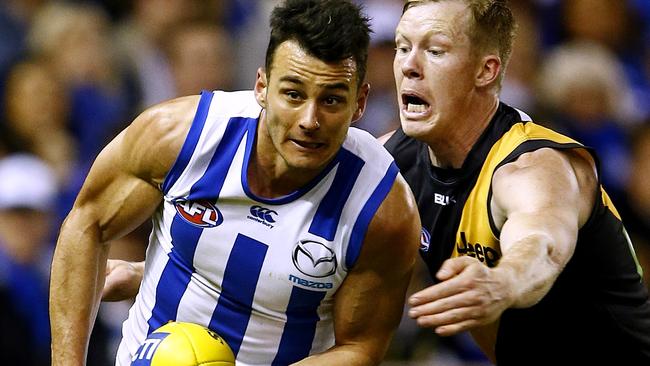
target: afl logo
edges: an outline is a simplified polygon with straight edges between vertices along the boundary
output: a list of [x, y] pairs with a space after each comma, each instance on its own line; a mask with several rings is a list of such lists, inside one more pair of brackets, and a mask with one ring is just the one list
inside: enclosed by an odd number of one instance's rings
[[423, 252], [427, 252], [429, 250], [430, 244], [431, 236], [428, 231], [424, 228], [422, 228], [421, 231], [421, 240], [419, 249]]
[[300, 240], [294, 247], [292, 255], [294, 266], [302, 273], [309, 276], [317, 278], [321, 278], [329, 276], [335, 273], [337, 268], [337, 259], [335, 253], [328, 247], [321, 243], [309, 240]]
[[192, 201], [180, 200], [175, 202], [175, 207], [180, 216], [186, 221], [192, 225], [204, 228], [209, 228], [219, 226], [223, 221], [223, 217], [219, 210], [210, 202], [206, 200]]

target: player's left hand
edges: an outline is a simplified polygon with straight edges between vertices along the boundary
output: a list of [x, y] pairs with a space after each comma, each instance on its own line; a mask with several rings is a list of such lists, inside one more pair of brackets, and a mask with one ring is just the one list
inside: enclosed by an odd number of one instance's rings
[[130, 262], [122, 260], [113, 259], [109, 259], [107, 263], [105, 284], [102, 293], [102, 301], [112, 302], [113, 301], [121, 301], [133, 298], [138, 292], [143, 273], [144, 262]]
[[419, 326], [434, 329], [436, 333], [442, 336], [449, 336], [476, 327], [492, 323], [499, 318], [503, 311], [512, 304], [512, 296], [507, 276], [494, 268], [489, 268], [475, 258], [463, 256], [446, 260], [436, 275], [440, 282], [414, 294], [409, 298], [408, 303], [411, 307], [408, 314], [411, 318], [416, 319]]

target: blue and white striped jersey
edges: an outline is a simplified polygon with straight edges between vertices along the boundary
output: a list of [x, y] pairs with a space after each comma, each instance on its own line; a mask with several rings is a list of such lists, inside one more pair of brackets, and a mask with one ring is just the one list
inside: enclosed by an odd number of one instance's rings
[[203, 92], [191, 129], [179, 155], [163, 184], [164, 202], [153, 217], [153, 229], [147, 251], [144, 278], [134, 304], [123, 326], [123, 339], [118, 350], [117, 365], [129, 365], [137, 353], [140, 343], [154, 330], [170, 320], [193, 322], [207, 326], [222, 336], [234, 351], [238, 365], [286, 365], [334, 346], [333, 317], [333, 297], [358, 257], [368, 225], [392, 186], [398, 172], [391, 156], [370, 134], [355, 128], [350, 129], [342, 147], [334, 159], [318, 177], [301, 189], [281, 198], [269, 199], [256, 196], [249, 190], [246, 173], [261, 110], [252, 91], [228, 92]]

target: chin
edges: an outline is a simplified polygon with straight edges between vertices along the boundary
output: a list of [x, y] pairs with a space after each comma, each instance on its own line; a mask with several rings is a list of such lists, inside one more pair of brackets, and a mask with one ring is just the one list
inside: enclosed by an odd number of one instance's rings
[[401, 125], [402, 129], [407, 136], [411, 137], [416, 138], [430, 134], [433, 126], [432, 126], [430, 121], [417, 121], [407, 120], [401, 119]]

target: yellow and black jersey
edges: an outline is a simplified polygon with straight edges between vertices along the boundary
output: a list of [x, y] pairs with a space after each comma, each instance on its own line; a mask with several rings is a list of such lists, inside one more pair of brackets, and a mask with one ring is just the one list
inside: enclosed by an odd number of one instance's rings
[[[580, 229], [574, 254], [548, 294], [536, 305], [523, 309], [508, 309], [499, 320], [495, 349], [498, 365], [561, 365], [573, 360], [581, 364], [608, 365], [650, 365], [650, 304], [646, 288], [641, 279], [639, 265], [618, 213], [604, 190], [600, 186], [599, 198], [587, 223]], [[499, 241], [500, 232], [493, 222], [490, 208], [492, 176], [498, 168], [515, 160], [524, 153], [547, 147], [558, 149], [586, 149], [597, 160], [592, 150], [563, 135], [534, 123], [522, 112], [501, 103], [489, 126], [473, 147], [460, 169], [442, 169], [432, 166], [426, 144], [408, 137], [400, 129], [385, 143], [415, 195], [420, 213], [423, 227], [430, 232], [431, 243], [421, 247], [421, 253], [433, 278], [443, 261], [447, 258], [464, 255], [475, 257], [489, 267], [497, 266], [502, 254]]]

